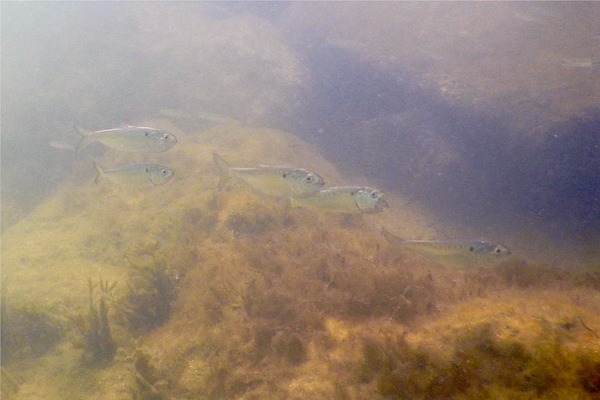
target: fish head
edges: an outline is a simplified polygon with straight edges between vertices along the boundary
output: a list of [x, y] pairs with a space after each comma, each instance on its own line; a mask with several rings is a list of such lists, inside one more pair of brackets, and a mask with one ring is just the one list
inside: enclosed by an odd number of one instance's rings
[[510, 250], [507, 247], [503, 245], [485, 241], [478, 241], [469, 247], [469, 251], [477, 254], [486, 255], [490, 255], [495, 257], [499, 257], [506, 256], [511, 254]]
[[492, 254], [496, 256], [507, 256], [511, 254], [510, 250], [505, 246], [500, 244], [496, 244], [493, 248], [492, 250]]
[[176, 136], [170, 133], [160, 130], [149, 129], [144, 132], [146, 138], [150, 143], [152, 148], [158, 152], [165, 151], [169, 149], [174, 146], [177, 142]]
[[156, 186], [164, 184], [170, 180], [174, 175], [174, 171], [167, 167], [162, 166], [158, 165], [153, 165], [155, 166], [150, 166], [146, 167], [146, 173], [148, 174], [148, 178], [152, 184]]
[[356, 204], [359, 209], [364, 213], [375, 213], [383, 211], [385, 208], [389, 208], [389, 205], [385, 199], [385, 194], [379, 190], [374, 188], [367, 187], [363, 187], [356, 191], [353, 195]]
[[325, 185], [323, 178], [319, 175], [300, 168], [296, 168], [284, 174], [283, 176], [287, 183], [293, 197], [305, 197], [313, 195], [319, 192]]

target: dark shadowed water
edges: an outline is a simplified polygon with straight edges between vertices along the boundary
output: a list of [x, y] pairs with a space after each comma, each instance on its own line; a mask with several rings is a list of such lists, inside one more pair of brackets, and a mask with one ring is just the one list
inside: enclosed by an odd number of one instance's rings
[[433, 90], [419, 86], [417, 76], [403, 70], [387, 73], [349, 51], [335, 47], [324, 47], [308, 56], [313, 82], [304, 99], [294, 122], [303, 136], [316, 141], [336, 163], [356, 172], [365, 174], [382, 183], [389, 189], [407, 194], [415, 201], [425, 204], [456, 222], [461, 221], [479, 226], [518, 229], [519, 225], [546, 227], [551, 226], [556, 238], [568, 241], [597, 236], [600, 221], [600, 109], [588, 109], [585, 115], [554, 123], [538, 135], [542, 138], [534, 141], [511, 128], [511, 115], [499, 116], [453, 104]]

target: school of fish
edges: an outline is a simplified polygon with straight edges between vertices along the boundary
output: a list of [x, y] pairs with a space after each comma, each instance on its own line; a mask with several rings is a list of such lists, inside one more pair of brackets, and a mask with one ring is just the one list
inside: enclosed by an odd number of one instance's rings
[[[298, 167], [261, 165], [254, 167], [233, 167], [218, 154], [213, 153], [213, 161], [221, 176], [218, 186], [220, 191], [231, 178], [241, 182], [259, 194], [288, 200], [291, 208], [305, 208], [327, 213], [356, 214], [370, 214], [379, 213], [390, 207], [383, 192], [373, 187], [363, 186], [340, 186], [326, 188], [324, 179], [317, 173]], [[394, 246], [421, 254], [437, 263], [460, 268], [472, 268], [493, 266], [511, 254], [510, 250], [504, 245], [482, 240], [403, 240], [383, 228], [382, 235]], [[175, 135], [155, 128], [126, 125], [118, 128], [94, 131], [89, 131], [76, 127], [74, 128], [82, 137], [76, 149], [78, 153], [93, 142], [97, 142], [116, 150], [141, 153], [155, 153], [164, 152], [172, 148], [177, 142]], [[148, 186], [162, 185], [170, 181], [176, 173], [170, 167], [154, 164], [134, 164], [112, 169], [103, 169], [94, 162], [96, 173], [95, 184], [104, 179], [117, 184]], [[56, 148], [65, 149], [69, 146], [60, 143], [51, 145]]]

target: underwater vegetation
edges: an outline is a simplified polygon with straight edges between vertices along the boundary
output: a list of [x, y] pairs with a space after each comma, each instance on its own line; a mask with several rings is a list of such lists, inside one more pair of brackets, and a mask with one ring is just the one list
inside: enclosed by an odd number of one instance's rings
[[425, 348], [408, 345], [403, 336], [381, 340], [365, 338], [362, 345], [363, 361], [357, 369], [356, 378], [361, 383], [375, 382], [377, 392], [386, 398], [404, 399], [499, 398], [505, 396], [512, 398], [557, 398], [558, 388], [565, 388], [570, 395], [561, 398], [581, 398], [580, 396], [600, 393], [600, 356], [599, 352], [569, 351], [561, 341], [561, 333], [546, 332], [530, 347], [516, 340], [498, 338], [493, 323], [482, 323], [458, 333], [454, 339], [453, 354], [446, 360], [435, 352]]
[[[182, 172], [170, 185], [151, 188], [156, 195], [115, 191], [110, 187], [100, 188], [102, 195], [79, 202], [89, 225], [73, 221], [66, 227], [64, 219], [73, 199], [90, 192], [89, 186], [68, 186], [64, 192], [73, 194], [54, 199], [57, 217], [42, 213], [44, 225], [54, 240], [67, 239], [75, 248], [64, 257], [46, 255], [57, 246], [44, 247], [28, 238], [39, 238], [37, 215], [5, 232], [16, 243], [34, 243], [40, 254], [21, 254], [15, 245], [10, 265], [13, 274], [42, 282], [21, 289], [21, 298], [32, 297], [29, 311], [18, 298], [2, 300], [3, 348], [11, 357], [2, 359], [9, 395], [16, 399], [30, 398], [31, 388], [44, 381], [41, 398], [72, 398], [75, 391], [81, 398], [293, 400], [308, 399], [441, 399], [524, 398], [561, 399], [598, 397], [598, 314], [598, 273], [511, 260], [491, 268], [458, 271], [396, 248], [381, 235], [379, 214], [345, 216], [325, 214], [308, 209], [288, 209], [282, 201], [259, 195], [240, 185], [231, 190], [217, 192], [218, 174], [201, 179], [183, 172], [197, 164], [210, 171], [214, 140], [225, 140], [243, 152], [265, 141], [293, 149], [276, 131], [256, 130], [256, 138], [240, 128], [231, 132], [219, 130], [217, 135], [203, 134], [201, 146], [190, 143], [168, 164]], [[41, 305], [48, 301], [86, 307], [74, 323], [80, 343], [65, 341], [61, 319]], [[86, 276], [100, 272], [103, 278], [88, 281], [89, 293], [63, 287], [65, 276], [80, 276], [82, 267]], [[388, 217], [409, 223], [396, 228], [427, 237], [426, 229], [416, 225], [419, 218], [397, 218], [411, 213], [390, 208]], [[31, 327], [48, 334], [23, 347], [16, 335], [4, 336], [12, 330], [23, 332]], [[26, 354], [38, 354], [38, 366], [4, 362]], [[32, 351], [38, 343], [51, 343], [38, 353]], [[33, 256], [52, 268], [40, 268]], [[32, 286], [44, 294], [25, 293]], [[57, 386], [56, 395], [44, 395]], [[74, 225], [81, 231], [71, 237]], [[390, 193], [390, 203], [400, 202]]]
[[[8, 295], [8, 282], [3, 279], [1, 288], [0, 309], [0, 332], [2, 356], [0, 360], [3, 367], [16, 359], [26, 359], [39, 357], [49, 351], [65, 337], [64, 322], [59, 313], [54, 310], [36, 303], [21, 302], [17, 303], [13, 302]], [[5, 382], [11, 382], [8, 378]]]
[[49, 351], [64, 338], [64, 322], [56, 312], [37, 304], [14, 304], [3, 298], [1, 306], [1, 343], [2, 355], [1, 362], [3, 366], [15, 359], [23, 359], [39, 357]]
[[170, 278], [167, 274], [166, 269], [161, 263], [146, 255], [138, 257], [130, 263], [127, 285], [127, 291], [119, 303], [119, 307], [123, 314], [129, 327], [133, 332], [142, 333], [150, 331], [166, 322], [171, 314], [171, 303], [175, 298], [176, 293]]
[[[113, 359], [117, 350], [117, 346], [112, 336], [108, 316], [108, 308], [107, 301], [111, 295], [111, 291], [115, 288], [117, 282], [100, 281], [94, 285], [90, 277], [88, 281], [89, 295], [89, 309], [87, 318], [81, 316], [76, 320], [76, 324], [83, 336], [83, 353], [81, 357], [84, 364], [91, 367], [102, 367], [108, 365]], [[94, 292], [98, 286], [100, 290], [99, 296], [95, 296]]]
[[248, 206], [241, 210], [228, 216], [225, 225], [235, 236], [244, 235], [258, 235], [272, 228], [276, 225], [276, 219], [269, 213], [257, 207]]
[[160, 378], [157, 369], [152, 363], [149, 355], [139, 349], [135, 349], [133, 356], [133, 365], [132, 369], [133, 379], [134, 382], [131, 388], [130, 394], [132, 399], [137, 400], [159, 400], [169, 398], [165, 392], [165, 388], [169, 383], [165, 380]]

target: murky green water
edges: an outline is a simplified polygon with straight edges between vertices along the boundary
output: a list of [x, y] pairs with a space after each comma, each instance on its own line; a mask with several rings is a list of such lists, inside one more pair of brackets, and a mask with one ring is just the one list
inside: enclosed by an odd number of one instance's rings
[[[600, 236], [598, 110], [600, 77], [596, 70], [563, 62], [599, 55], [596, 3], [371, 3], [2, 3], [2, 291], [2, 397], [9, 399], [146, 399], [187, 398], [210, 399], [476, 399], [594, 399], [600, 392]], [[376, 213], [330, 213], [314, 208], [292, 208], [286, 196], [271, 197], [235, 178], [225, 180], [212, 159], [215, 152], [234, 167], [291, 166], [319, 174], [327, 187], [356, 185], [381, 189], [389, 206]], [[95, 143], [76, 153], [79, 137], [73, 125], [96, 131], [125, 124], [155, 128], [175, 135], [177, 144], [161, 152], [129, 152]], [[511, 255], [492, 263], [452, 264], [438, 254], [433, 259], [402, 246], [401, 240], [466, 240], [483, 238], [508, 246]], [[174, 170], [172, 178], [145, 185], [103, 179], [94, 184], [94, 162], [106, 169], [155, 164]], [[384, 229], [399, 240], [386, 240]]]

